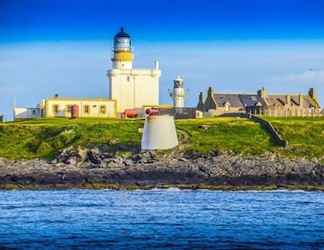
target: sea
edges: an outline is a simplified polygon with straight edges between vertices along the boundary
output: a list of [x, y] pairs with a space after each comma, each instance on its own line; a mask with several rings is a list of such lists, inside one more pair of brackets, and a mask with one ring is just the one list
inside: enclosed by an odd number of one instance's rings
[[26, 191], [0, 191], [0, 249], [315, 249], [324, 249], [324, 192], [289, 191], [285, 190], [269, 191], [236, 191], [182, 190], [172, 189], [162, 189], [127, 191], [101, 190], [83, 190], [79, 189], [61, 190]]

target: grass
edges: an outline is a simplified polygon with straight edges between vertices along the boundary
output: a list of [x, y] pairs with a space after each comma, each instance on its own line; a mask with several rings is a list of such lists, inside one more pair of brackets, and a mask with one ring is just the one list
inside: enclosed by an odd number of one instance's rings
[[[186, 150], [188, 150], [206, 153], [212, 150], [219, 151], [231, 151], [235, 153], [246, 154], [261, 154], [276, 148], [268, 134], [260, 127], [260, 125], [246, 119], [238, 118], [211, 118], [207, 119], [181, 120], [177, 121], [177, 128], [186, 131], [190, 136], [190, 142]], [[204, 125], [208, 127], [208, 129], [203, 129]]]
[[[192, 151], [204, 153], [211, 151], [231, 151], [238, 154], [249, 155], [258, 155], [269, 152], [290, 157], [298, 157], [305, 156], [309, 158], [324, 158], [324, 118], [308, 119], [280, 119], [268, 118], [289, 143], [290, 147], [286, 149], [275, 146], [267, 133], [257, 123], [241, 118], [205, 118], [207, 119], [183, 120], [178, 120], [176, 124], [182, 143], [181, 150]], [[14, 159], [51, 158], [61, 150], [70, 146], [106, 145], [109, 149], [127, 153], [139, 148], [141, 137], [139, 129], [143, 127], [143, 120], [92, 119], [82, 119], [72, 120], [57, 118], [4, 123], [0, 125], [0, 157]]]
[[12, 159], [52, 158], [58, 151], [70, 146], [82, 146], [106, 144], [111, 146], [120, 145], [130, 148], [138, 146], [140, 139], [140, 135], [137, 129], [143, 126], [143, 121], [123, 121], [111, 119], [81, 119], [77, 120], [57, 119], [43, 119], [39, 120], [35, 120], [9, 123], [0, 125], [0, 145], [4, 145], [0, 149], [0, 157]]
[[308, 118], [294, 118], [265, 118], [270, 121], [279, 133], [288, 141], [289, 145], [289, 150], [282, 152], [283, 154], [288, 155], [294, 155], [298, 157], [315, 158], [324, 158], [324, 117]]

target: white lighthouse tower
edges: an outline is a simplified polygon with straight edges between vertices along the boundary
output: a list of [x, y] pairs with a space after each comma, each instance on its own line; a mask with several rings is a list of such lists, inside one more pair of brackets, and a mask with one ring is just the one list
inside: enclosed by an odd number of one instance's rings
[[114, 36], [114, 40], [112, 62], [112, 69], [108, 70], [107, 74], [109, 82], [109, 98], [117, 101], [116, 109], [118, 113], [123, 112], [127, 109], [133, 109], [142, 108], [147, 105], [159, 105], [159, 80], [161, 73], [158, 62], [155, 62], [154, 68], [142, 69], [133, 68], [134, 55], [132, 49], [132, 41], [130, 36], [122, 27], [119, 32]]
[[174, 81], [174, 85], [173, 90], [171, 94], [171, 96], [173, 99], [173, 104], [175, 108], [183, 108], [184, 106], [185, 93], [184, 86], [184, 82], [182, 77], [178, 76], [177, 77]]

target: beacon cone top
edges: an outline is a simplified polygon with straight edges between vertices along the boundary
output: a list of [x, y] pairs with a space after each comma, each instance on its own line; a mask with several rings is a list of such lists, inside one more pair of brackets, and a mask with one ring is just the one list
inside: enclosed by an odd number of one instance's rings
[[145, 121], [143, 134], [141, 143], [141, 147], [142, 151], [151, 150], [163, 150], [175, 148], [178, 144], [178, 140], [177, 137], [175, 124], [173, 116], [167, 115], [158, 115], [154, 111], [147, 116]]

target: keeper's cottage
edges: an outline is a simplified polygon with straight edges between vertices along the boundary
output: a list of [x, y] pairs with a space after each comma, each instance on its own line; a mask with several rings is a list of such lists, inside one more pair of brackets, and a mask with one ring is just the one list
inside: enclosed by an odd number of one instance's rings
[[254, 94], [241, 93], [237, 94], [222, 93], [214, 92], [211, 86], [209, 87], [206, 98], [204, 99], [202, 91], [199, 95], [199, 100], [196, 108], [207, 115], [213, 116], [214, 115], [220, 115], [240, 113], [246, 113], [259, 115], [276, 116], [317, 116], [321, 115], [321, 108], [316, 94], [313, 88], [309, 89], [308, 94], [270, 94], [263, 88], [259, 90]]

